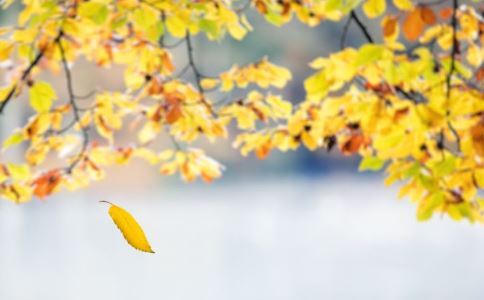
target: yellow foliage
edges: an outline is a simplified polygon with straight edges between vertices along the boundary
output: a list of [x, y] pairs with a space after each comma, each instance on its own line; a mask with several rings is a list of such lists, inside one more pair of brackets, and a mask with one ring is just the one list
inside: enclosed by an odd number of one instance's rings
[[[360, 171], [384, 169], [387, 175], [386, 184], [404, 182], [398, 196], [407, 197], [417, 205], [417, 219], [426, 220], [438, 211], [456, 220], [483, 221], [484, 204], [482, 200], [484, 155], [484, 51], [484, 25], [475, 5], [460, 5], [457, 10], [444, 3], [438, 7], [407, 0], [377, 0], [285, 1], [257, 0], [242, 8], [237, 1], [164, 1], [106, 0], [57, 2], [40, 0], [25, 1], [16, 24], [0, 28], [0, 63], [9, 66], [8, 82], [0, 88], [0, 111], [16, 102], [11, 100], [25, 93], [34, 112], [22, 126], [7, 136], [2, 145], [4, 151], [15, 151], [18, 144], [24, 146], [22, 163], [0, 162], [0, 196], [15, 202], [29, 201], [32, 197], [44, 198], [64, 188], [71, 190], [82, 188], [105, 177], [105, 168], [111, 165], [125, 165], [133, 158], [144, 160], [166, 175], [178, 173], [186, 182], [201, 178], [208, 183], [222, 176], [224, 166], [191, 145], [205, 139], [211, 142], [229, 138], [244, 156], [254, 153], [258, 159], [266, 159], [274, 150], [287, 151], [304, 147], [313, 151], [337, 149], [342, 155], [361, 155]], [[252, 28], [247, 11], [253, 9], [269, 23], [281, 26], [295, 19], [308, 26], [315, 26], [325, 21], [340, 22], [347, 18], [363, 32], [367, 42], [355, 47], [345, 47], [326, 56], [315, 58], [309, 65], [314, 71], [304, 81], [305, 95], [303, 99], [285, 99], [273, 90], [285, 88], [292, 77], [290, 70], [269, 61], [266, 57], [242, 66], [234, 65], [225, 71], [207, 75], [199, 69], [195, 39], [203, 35], [210, 41], [218, 41], [224, 38], [243, 39]], [[105, 91], [102, 86], [85, 96], [78, 93], [73, 65], [85, 59], [101, 68], [116, 65], [125, 79], [121, 91]], [[133, 233], [118, 223], [127, 215], [130, 222], [134, 221], [125, 211], [113, 205], [113, 218], [129, 241]], [[49, 82], [39, 80], [49, 73], [63, 77], [64, 91], [55, 91]], [[155, 150], [156, 141], [167, 135], [173, 144], [162, 150]], [[150, 251], [148, 242], [134, 238], [135, 247]], [[187, 64], [179, 70], [175, 62], [182, 51]], [[372, 18], [381, 28], [364, 25]], [[383, 42], [375, 37], [375, 33], [383, 33]], [[237, 128], [228, 135], [233, 122]], [[3, 8], [13, 2], [4, 1]], [[119, 141], [121, 134], [128, 140]], [[185, 51], [173, 50], [183, 46]]]

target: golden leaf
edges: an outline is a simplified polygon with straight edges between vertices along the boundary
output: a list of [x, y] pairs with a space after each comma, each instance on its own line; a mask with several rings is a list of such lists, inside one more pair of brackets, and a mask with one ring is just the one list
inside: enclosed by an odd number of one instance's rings
[[[12, 42], [3, 40], [0, 40], [0, 61], [3, 61], [9, 58], [14, 48], [14, 44]], [[0, 34], [1, 32], [1, 27], [0, 29]]]
[[56, 93], [50, 84], [42, 81], [38, 81], [31, 87], [30, 92], [30, 103], [33, 108], [39, 113], [48, 112], [52, 105], [53, 100], [57, 99]]
[[363, 10], [368, 17], [371, 18], [375, 18], [379, 16], [386, 11], [386, 1], [384, 0], [367, 0], [363, 5]]
[[141, 227], [130, 213], [124, 209], [109, 202], [105, 201], [99, 201], [112, 205], [109, 209], [109, 214], [114, 222], [117, 226], [121, 232], [128, 243], [133, 247], [141, 251], [151, 253], [155, 253], [152, 249], [148, 241], [142, 228]]

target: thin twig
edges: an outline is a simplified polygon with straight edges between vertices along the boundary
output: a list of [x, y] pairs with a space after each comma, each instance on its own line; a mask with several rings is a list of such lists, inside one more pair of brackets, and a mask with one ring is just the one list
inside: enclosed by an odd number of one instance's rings
[[62, 64], [63, 66], [66, 78], [66, 85], [69, 97], [69, 101], [72, 108], [75, 122], [74, 124], [78, 124], [82, 133], [83, 139], [81, 149], [72, 163], [67, 167], [66, 172], [70, 174], [75, 167], [83, 158], [88, 146], [89, 138], [88, 134], [87, 129], [82, 127], [80, 114], [79, 109], [75, 100], [75, 95], [73, 87], [73, 83], [71, 73], [66, 59], [64, 47], [63, 48], [61, 40], [56, 41], [60, 51]]
[[193, 54], [193, 49], [191, 40], [191, 36], [189, 32], [187, 32], [186, 37], [186, 42], [188, 55], [189, 65], [191, 68], [194, 74], [197, 88], [200, 95], [201, 101], [206, 107], [212, 115], [212, 116], [216, 117], [217, 116], [211, 105], [209, 104], [205, 98], [205, 91], [203, 87], [201, 85], [202, 75], [199, 71], [195, 63], [194, 57]]
[[170, 45], [166, 45], [164, 42], [162, 45], [162, 47], [168, 49], [172, 49], [177, 47], [183, 43], [184, 41], [185, 43], [185, 39], [181, 39], [177, 41]]
[[359, 18], [354, 10], [352, 10], [350, 14], [350, 16], [356, 23], [368, 41], [368, 42], [373, 44], [374, 42], [374, 41], [367, 28], [362, 22]]
[[353, 19], [352, 17], [348, 17], [343, 29], [342, 36], [340, 42], [340, 49], [343, 50], [345, 46], [345, 43], [348, 31], [351, 24], [351, 22]]
[[[449, 118], [450, 112], [448, 109], [448, 105], [450, 100], [452, 88], [452, 77], [456, 69], [456, 56], [459, 51], [459, 47], [457, 37], [457, 20], [458, 0], [453, 0], [453, 11], [452, 15], [451, 24], [453, 31], [452, 38], [451, 61], [450, 68], [446, 78], [446, 90], [447, 112], [446, 114]], [[460, 137], [455, 129], [452, 124], [450, 120], [447, 121], [449, 130], [451, 131], [455, 138], [459, 153], [461, 150]]]
[[457, 33], [457, 18], [458, 0], [453, 0], [453, 10], [451, 22], [451, 26], [453, 30], [452, 41], [451, 58], [451, 62], [449, 71], [446, 78], [447, 94], [447, 99], [449, 99], [451, 95], [451, 84], [452, 76], [455, 71], [456, 66], [455, 65], [456, 56], [459, 50], [458, 48]]
[[99, 90], [95, 89], [89, 92], [84, 95], [75, 95], [75, 99], [79, 100], [83, 100], [88, 99], [95, 95], [98, 91]]

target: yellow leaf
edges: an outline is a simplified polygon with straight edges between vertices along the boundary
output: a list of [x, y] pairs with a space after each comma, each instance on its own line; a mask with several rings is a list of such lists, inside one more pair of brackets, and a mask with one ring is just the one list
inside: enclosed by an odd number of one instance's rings
[[158, 21], [159, 17], [157, 11], [152, 8], [148, 6], [143, 6], [145, 7], [140, 7], [134, 11], [132, 15], [133, 21], [135, 25], [136, 26], [145, 31], [146, 31]]
[[475, 67], [476, 67], [480, 66], [484, 59], [484, 51], [474, 44], [470, 44], [467, 53], [466, 58], [469, 63], [470, 64]]
[[52, 101], [57, 98], [56, 94], [50, 84], [41, 81], [37, 81], [30, 89], [30, 103], [33, 108], [39, 113], [48, 112], [52, 105]]
[[411, 0], [393, 0], [393, 3], [398, 9], [408, 11], [408, 10], [412, 10], [414, 7], [414, 5]]
[[0, 61], [2, 61], [7, 60], [10, 56], [13, 50], [14, 46], [15, 45], [11, 42], [3, 40], [0, 40]]
[[19, 181], [26, 180], [30, 178], [30, 170], [29, 166], [25, 164], [21, 164], [7, 163], [7, 168], [9, 173], [11, 177], [14, 181]]
[[247, 31], [245, 28], [238, 24], [233, 24], [235, 25], [228, 26], [228, 30], [230, 34], [234, 39], [238, 40], [242, 40], [245, 35], [246, 35]]
[[380, 59], [384, 53], [385, 49], [384, 47], [380, 45], [366, 44], [359, 49], [359, 52], [357, 57], [355, 61], [355, 66], [360, 66], [370, 64]]
[[91, 1], [93, 2], [82, 2], [79, 6], [79, 15], [82, 17], [89, 19], [95, 23], [95, 24], [99, 25], [103, 24], [106, 20], [109, 12], [107, 7], [105, 4], [97, 2]]
[[327, 58], [326, 58], [319, 57], [315, 59], [309, 64], [311, 68], [316, 69], [320, 69], [326, 66], [327, 66]]
[[219, 84], [219, 80], [218, 79], [210, 78], [205, 78], [201, 80], [201, 85], [204, 89], [209, 90], [214, 88]]
[[480, 169], [478, 169], [474, 172], [474, 176], [476, 183], [477, 184], [479, 188], [484, 188], [484, 168]]
[[26, 202], [30, 200], [32, 196], [32, 188], [29, 186], [17, 183], [14, 183], [10, 185], [0, 185], [0, 196], [1, 196], [16, 203], [21, 203]]
[[187, 28], [187, 23], [177, 15], [175, 15], [167, 17], [166, 21], [166, 25], [168, 30], [174, 37], [178, 38], [182, 38], [185, 36]]
[[366, 15], [370, 18], [375, 18], [379, 16], [383, 13], [385, 12], [386, 6], [386, 0], [367, 0], [363, 6], [363, 9]]
[[131, 214], [122, 208], [111, 203], [106, 201], [99, 201], [112, 205], [109, 209], [109, 214], [121, 232], [128, 243], [134, 248], [144, 252], [155, 253], [152, 249], [147, 239], [143, 230]]
[[13, 145], [16, 145], [24, 141], [25, 140], [25, 136], [24, 132], [20, 131], [16, 131], [16, 132], [6, 139], [3, 143], [3, 145], [2, 150], [6, 150], [9, 147]]

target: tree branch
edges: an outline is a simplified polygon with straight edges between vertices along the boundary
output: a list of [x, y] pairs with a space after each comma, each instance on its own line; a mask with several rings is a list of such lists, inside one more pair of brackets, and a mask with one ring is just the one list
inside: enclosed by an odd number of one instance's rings
[[354, 10], [352, 10], [350, 14], [350, 18], [354, 20], [364, 35], [368, 42], [374, 44], [374, 41], [367, 28], [362, 22], [359, 18]]
[[81, 149], [72, 163], [67, 167], [66, 172], [69, 174], [82, 159], [87, 149], [89, 138], [88, 134], [87, 129], [82, 127], [81, 122], [80, 111], [75, 100], [75, 95], [73, 87], [73, 82], [70, 70], [66, 59], [64, 47], [63, 48], [61, 40], [58, 40], [57, 43], [60, 51], [62, 64], [66, 78], [66, 85], [69, 97], [69, 101], [72, 108], [75, 122], [74, 124], [79, 124], [80, 129], [82, 133], [83, 139]]
[[[458, 0], [452, 0], [453, 6], [453, 11], [452, 15], [451, 24], [453, 31], [452, 38], [451, 61], [450, 68], [446, 78], [446, 91], [447, 105], [450, 99], [452, 87], [452, 76], [455, 71], [456, 67], [456, 56], [459, 51], [459, 47], [457, 37], [457, 20]], [[457, 147], [459, 152], [461, 151], [461, 144], [460, 137], [455, 129], [452, 124], [450, 120], [447, 121], [449, 130], [451, 131], [454, 136], [456, 140]], [[447, 106], [447, 118], [450, 114], [450, 111], [448, 109], [448, 104]]]
[[197, 88], [201, 98], [201, 101], [206, 107], [212, 115], [212, 116], [216, 117], [216, 114], [211, 105], [209, 104], [205, 98], [205, 91], [201, 85], [202, 75], [199, 71], [195, 63], [194, 57], [193, 54], [193, 48], [191, 40], [191, 36], [189, 32], [188, 31], [185, 38], [186, 42], [188, 55], [189, 65], [191, 68], [194, 74]]
[[455, 71], [455, 64], [456, 56], [459, 51], [457, 37], [457, 18], [458, 0], [453, 0], [453, 10], [451, 22], [451, 26], [453, 30], [452, 38], [451, 61], [450, 68], [446, 78], [447, 96], [448, 100], [451, 94], [451, 86], [452, 76]]

